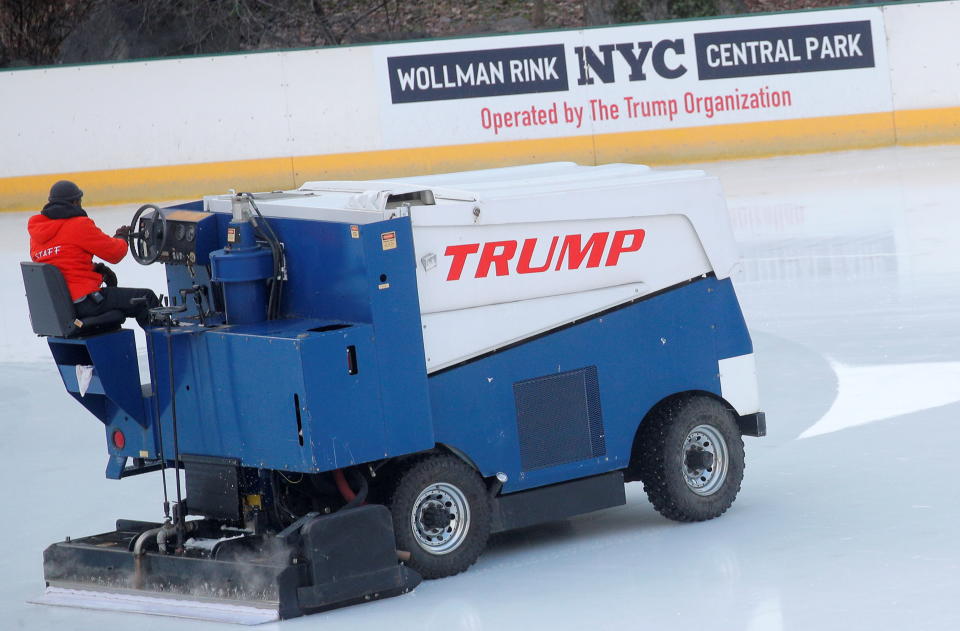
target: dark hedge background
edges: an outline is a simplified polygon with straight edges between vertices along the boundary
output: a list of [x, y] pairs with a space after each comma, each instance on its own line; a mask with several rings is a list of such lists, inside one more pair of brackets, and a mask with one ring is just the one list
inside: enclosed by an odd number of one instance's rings
[[0, 0], [0, 67], [33, 66], [242, 51], [282, 49], [490, 33], [498, 33], [759, 12], [863, 4], [862, 0], [442, 0], [427, 2], [408, 0]]

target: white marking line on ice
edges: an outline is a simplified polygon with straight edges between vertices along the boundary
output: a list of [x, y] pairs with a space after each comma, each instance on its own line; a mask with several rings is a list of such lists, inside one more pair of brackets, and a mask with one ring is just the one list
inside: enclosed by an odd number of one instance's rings
[[949, 404], [960, 401], [960, 362], [915, 363], [862, 366], [852, 366], [829, 360], [837, 378], [838, 394], [832, 406], [820, 420], [797, 437], [802, 439]]

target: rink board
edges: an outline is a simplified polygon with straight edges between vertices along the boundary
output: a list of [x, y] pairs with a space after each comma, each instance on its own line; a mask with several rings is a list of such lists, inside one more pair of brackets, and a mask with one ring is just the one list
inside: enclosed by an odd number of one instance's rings
[[[89, 200], [105, 203], [190, 197], [235, 188], [243, 190], [291, 189], [309, 180], [382, 178], [559, 160], [598, 164], [618, 161], [662, 164], [960, 140], [960, 63], [950, 28], [960, 20], [960, 2], [954, 1], [799, 12], [376, 45], [0, 71], [1, 113], [18, 124], [0, 129], [0, 211], [33, 208], [44, 199], [51, 181], [65, 177], [81, 182]], [[87, 98], [66, 103], [56, 95], [82, 92]]]

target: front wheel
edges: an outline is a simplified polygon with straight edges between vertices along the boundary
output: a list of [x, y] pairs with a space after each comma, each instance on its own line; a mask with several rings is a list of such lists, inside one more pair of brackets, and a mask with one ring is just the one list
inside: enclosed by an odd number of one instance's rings
[[416, 461], [399, 476], [390, 504], [398, 550], [410, 551], [411, 555], [408, 565], [427, 579], [446, 577], [462, 572], [475, 562], [485, 547], [489, 536], [491, 516], [490, 500], [482, 479], [476, 471], [456, 457], [446, 454], [439, 454]]
[[707, 520], [719, 516], [731, 506], [739, 491], [745, 466], [743, 444], [739, 428], [733, 415], [720, 401], [704, 396], [692, 396], [672, 402], [645, 419], [640, 429], [639, 475], [649, 499], [658, 512], [671, 519], [686, 522]]

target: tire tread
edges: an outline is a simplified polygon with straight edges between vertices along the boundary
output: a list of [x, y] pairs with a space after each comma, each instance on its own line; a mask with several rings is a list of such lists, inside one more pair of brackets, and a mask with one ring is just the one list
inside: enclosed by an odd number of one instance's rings
[[[490, 500], [482, 479], [476, 471], [457, 457], [446, 453], [440, 453], [409, 460], [396, 474], [395, 483], [389, 493], [389, 502], [398, 549], [410, 551], [411, 557], [407, 564], [418, 572], [426, 579], [442, 578], [463, 572], [474, 564], [486, 546], [491, 526], [491, 511]], [[458, 549], [443, 555], [432, 555], [421, 548], [410, 531], [409, 513], [416, 498], [425, 486], [442, 480], [457, 485], [470, 501], [470, 533]]]
[[[709, 520], [722, 515], [732, 504], [740, 489], [745, 464], [742, 438], [733, 416], [720, 401], [704, 396], [694, 395], [674, 400], [644, 420], [639, 431], [641, 450], [637, 470], [645, 492], [655, 509], [665, 517], [678, 522], [693, 522]], [[670, 446], [685, 437], [687, 432], [699, 423], [703, 416], [711, 416], [726, 439], [730, 462], [725, 483], [713, 496], [699, 496], [688, 489], [678, 474], [671, 475], [667, 460], [672, 457]]]

